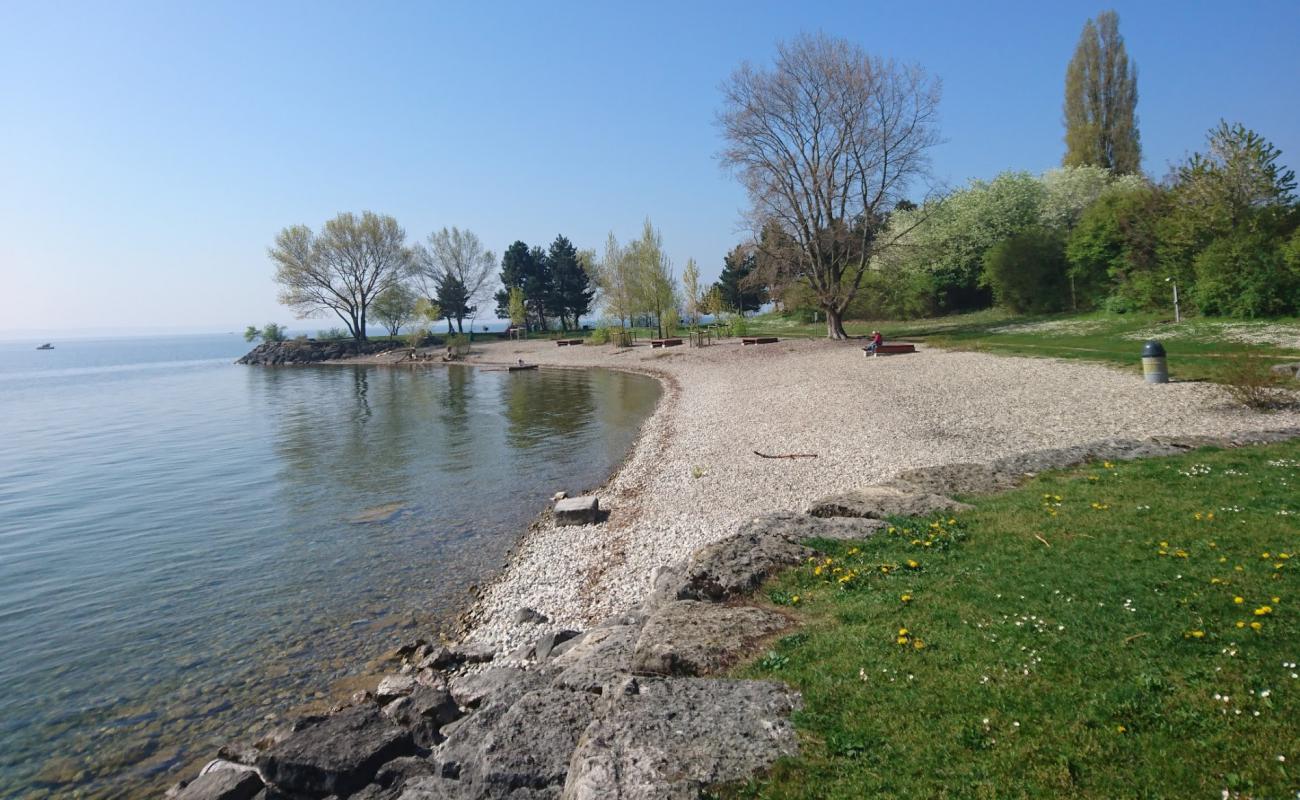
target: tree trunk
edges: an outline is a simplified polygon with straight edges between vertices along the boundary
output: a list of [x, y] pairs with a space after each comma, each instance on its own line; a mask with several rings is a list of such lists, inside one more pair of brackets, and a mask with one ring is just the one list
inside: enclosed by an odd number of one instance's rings
[[832, 307], [824, 307], [826, 312], [827, 332], [828, 338], [834, 340], [843, 340], [849, 338], [843, 327], [842, 312]]
[[462, 334], [464, 333], [463, 324], [463, 317], [457, 317], [457, 328], [459, 333]]

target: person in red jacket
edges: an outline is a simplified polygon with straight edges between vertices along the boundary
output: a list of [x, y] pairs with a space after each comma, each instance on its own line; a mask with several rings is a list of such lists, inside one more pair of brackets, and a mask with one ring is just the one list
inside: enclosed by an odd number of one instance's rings
[[879, 331], [873, 331], [872, 333], [871, 340], [867, 348], [868, 352], [873, 353], [883, 344], [883, 337]]

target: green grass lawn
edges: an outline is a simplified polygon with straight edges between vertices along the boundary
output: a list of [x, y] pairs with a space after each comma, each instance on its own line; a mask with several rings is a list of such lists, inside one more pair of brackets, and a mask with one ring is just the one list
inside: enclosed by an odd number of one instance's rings
[[[864, 335], [879, 328], [888, 340], [905, 338], [944, 348], [977, 350], [1015, 355], [1041, 356], [1099, 361], [1139, 371], [1141, 347], [1146, 338], [1159, 338], [1168, 350], [1170, 375], [1179, 380], [1222, 380], [1226, 365], [1252, 352], [1268, 364], [1286, 360], [1300, 360], [1300, 319], [1253, 321], [1195, 318], [1176, 324], [1152, 314], [1094, 314], [1014, 317], [995, 309], [963, 315], [901, 322], [848, 322], [845, 329], [852, 335]], [[825, 324], [806, 324], [778, 315], [761, 315], [750, 322], [754, 333], [817, 337], [825, 335]]]
[[1106, 464], [1041, 476], [1014, 493], [975, 499], [975, 511], [904, 526], [866, 542], [818, 542], [829, 555], [788, 572], [764, 587], [766, 601], [782, 606], [804, 624], [738, 674], [785, 681], [802, 691], [806, 708], [795, 717], [802, 744], [802, 757], [779, 763], [765, 780], [724, 791], [726, 797], [799, 798], [1219, 797], [1225, 789], [1245, 797], [1296, 797], [1300, 786], [1300, 443], [1233, 450], [1203, 450], [1178, 458]]

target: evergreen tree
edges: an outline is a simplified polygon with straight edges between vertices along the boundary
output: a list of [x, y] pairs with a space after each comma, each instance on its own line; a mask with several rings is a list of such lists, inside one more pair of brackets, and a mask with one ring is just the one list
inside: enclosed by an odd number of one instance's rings
[[547, 304], [549, 312], [560, 319], [562, 330], [570, 330], [570, 321], [576, 330], [581, 315], [588, 313], [595, 293], [590, 287], [590, 279], [582, 264], [576, 247], [564, 235], [558, 235], [550, 246], [545, 261], [550, 280], [549, 284], [550, 294]]
[[470, 299], [468, 288], [457, 276], [447, 273], [440, 276], [436, 285], [436, 302], [448, 324], [448, 333], [454, 332], [451, 323], [455, 319], [458, 332], [463, 333], [463, 320], [476, 312], [477, 308], [468, 304]]
[[753, 249], [738, 244], [724, 259], [724, 267], [716, 285], [720, 292], [724, 303], [739, 312], [756, 311], [769, 299], [766, 288], [760, 285], [755, 285], [755, 280], [752, 276], [757, 265], [757, 259]]
[[530, 247], [522, 241], [516, 241], [504, 252], [500, 277], [504, 288], [495, 294], [497, 317], [509, 317], [510, 289], [519, 288], [525, 294], [528, 314], [525, 325], [528, 330], [545, 329], [551, 290], [551, 281], [546, 252], [538, 247]]
[[1135, 174], [1140, 172], [1140, 145], [1136, 114], [1137, 99], [1136, 68], [1129, 62], [1123, 38], [1118, 29], [1118, 15], [1113, 11], [1106, 11], [1086, 23], [1066, 74], [1064, 113], [1066, 152], [1062, 162], [1066, 166], [1100, 166], [1119, 174]]

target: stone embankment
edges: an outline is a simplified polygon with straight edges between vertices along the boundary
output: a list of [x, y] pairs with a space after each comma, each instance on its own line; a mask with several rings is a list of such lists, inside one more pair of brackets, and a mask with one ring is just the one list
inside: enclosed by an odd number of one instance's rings
[[[792, 626], [786, 616], [749, 599], [764, 579], [815, 554], [804, 542], [821, 538], [859, 540], [876, 534], [891, 516], [948, 513], [969, 508], [951, 496], [1003, 491], [1039, 472], [1099, 460], [1122, 460], [1179, 454], [1201, 446], [1229, 447], [1280, 442], [1300, 437], [1300, 427], [1223, 436], [1155, 437], [1146, 440], [1118, 439], [1006, 457], [987, 463], [960, 463], [910, 470], [885, 483], [814, 501], [804, 513], [770, 514], [751, 519], [734, 535], [698, 549], [687, 561], [654, 570], [650, 591], [639, 604], [582, 632], [557, 627], [508, 655], [469, 645], [453, 648], [418, 640], [396, 651], [401, 668], [326, 716], [303, 718], [258, 742], [230, 745], [193, 781], [173, 787], [168, 796], [194, 800], [348, 797], [369, 800], [458, 800], [462, 798], [564, 798], [568, 800], [698, 798], [708, 786], [745, 779], [799, 748], [789, 715], [801, 705], [800, 695], [779, 683], [714, 677], [756, 647]], [[520, 608], [515, 621], [546, 628], [551, 622], [536, 610]]]
[[376, 341], [359, 344], [352, 340], [340, 340], [320, 341], [312, 339], [302, 340], [295, 339], [278, 342], [263, 342], [237, 361], [238, 364], [271, 366], [278, 365], [296, 365], [317, 363], [406, 349], [404, 345], [390, 341]]

